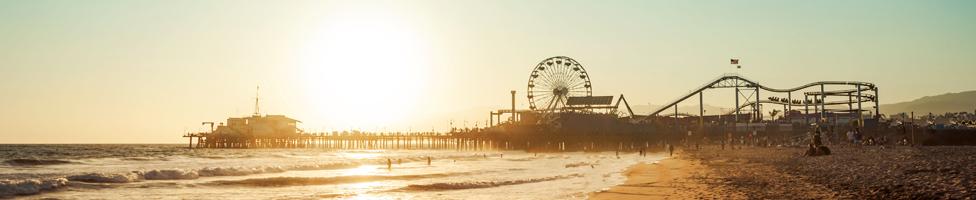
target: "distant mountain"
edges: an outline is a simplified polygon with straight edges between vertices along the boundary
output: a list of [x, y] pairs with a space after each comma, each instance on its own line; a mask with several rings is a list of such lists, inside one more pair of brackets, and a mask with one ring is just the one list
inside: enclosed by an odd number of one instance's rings
[[929, 114], [927, 113], [939, 114], [949, 112], [974, 112], [976, 109], [976, 91], [965, 91], [967, 92], [949, 93], [940, 95], [923, 97], [912, 101], [890, 104], [882, 104], [880, 108], [882, 113], [890, 115], [904, 112], [905, 113], [914, 112], [917, 114]]

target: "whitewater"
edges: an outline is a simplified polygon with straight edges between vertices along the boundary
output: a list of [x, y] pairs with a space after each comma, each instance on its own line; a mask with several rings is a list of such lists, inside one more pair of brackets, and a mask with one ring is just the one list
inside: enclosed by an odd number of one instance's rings
[[374, 199], [582, 199], [592, 192], [600, 191], [625, 182], [622, 172], [634, 163], [661, 160], [660, 156], [641, 157], [634, 153], [599, 152], [533, 153], [517, 151], [384, 150], [269, 149], [188, 149], [182, 145], [0, 145], [0, 198], [111, 199], [292, 199], [329, 199], [333, 198]]

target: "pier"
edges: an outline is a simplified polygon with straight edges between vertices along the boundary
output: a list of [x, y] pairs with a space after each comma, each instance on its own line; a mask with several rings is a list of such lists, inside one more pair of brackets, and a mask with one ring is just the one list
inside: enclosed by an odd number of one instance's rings
[[[511, 107], [489, 111], [488, 127], [471, 129], [452, 128], [450, 132], [384, 133], [352, 132], [307, 133], [296, 127], [300, 121], [280, 115], [260, 115], [259, 110], [259, 97], [255, 97], [255, 111], [253, 115], [227, 119], [226, 123], [203, 122], [202, 125], [210, 125], [210, 132], [186, 133], [183, 137], [189, 139], [189, 148], [312, 148], [335, 149], [447, 149], [460, 150], [593, 151], [635, 151], [675, 144], [724, 143], [785, 143], [805, 136], [814, 129], [822, 130], [832, 141], [841, 137], [839, 133], [850, 130], [880, 132], [880, 103], [878, 99], [878, 87], [872, 83], [857, 81], [815, 81], [792, 88], [774, 88], [737, 74], [725, 74], [660, 107], [645, 115], [635, 114], [622, 94], [617, 98], [613, 96], [594, 96], [589, 74], [582, 65], [574, 59], [562, 55], [542, 60], [532, 68], [526, 90], [528, 109], [516, 108], [517, 91], [511, 90]], [[703, 92], [717, 89], [732, 89], [735, 93], [726, 100], [733, 103], [731, 111], [705, 116]], [[678, 113], [679, 103], [693, 103], [698, 105], [698, 113]], [[767, 118], [762, 111], [764, 107], [774, 111]]]
[[541, 134], [534, 137], [504, 137], [498, 132], [485, 129], [470, 129], [447, 133], [365, 133], [331, 134], [325, 133], [303, 134], [293, 137], [254, 138], [215, 134], [203, 132], [199, 133], [187, 133], [183, 137], [189, 139], [188, 148], [299, 148], [376, 150], [380, 149], [397, 150], [446, 150], [469, 151], [519, 150], [546, 152], [565, 151], [603, 151], [608, 150], [635, 151], [651, 148], [660, 148], [662, 144], [653, 139], [637, 140], [606, 138], [602, 140], [597, 140], [560, 138], [553, 134]]
[[193, 133], [182, 136], [190, 140], [189, 148], [311, 148], [334, 149], [442, 149], [475, 150], [503, 149], [505, 147], [485, 138], [475, 137], [465, 137], [432, 133], [396, 134], [340, 134], [335, 135], [322, 133], [312, 134], [304, 134], [288, 137], [266, 137], [262, 138], [248, 137], [238, 137], [207, 133]]

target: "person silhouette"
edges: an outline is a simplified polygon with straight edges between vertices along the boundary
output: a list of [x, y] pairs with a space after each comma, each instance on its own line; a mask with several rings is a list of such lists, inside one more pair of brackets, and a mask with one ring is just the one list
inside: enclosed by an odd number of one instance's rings
[[673, 157], [674, 148], [672, 144], [671, 146], [670, 143], [668, 146], [669, 156]]

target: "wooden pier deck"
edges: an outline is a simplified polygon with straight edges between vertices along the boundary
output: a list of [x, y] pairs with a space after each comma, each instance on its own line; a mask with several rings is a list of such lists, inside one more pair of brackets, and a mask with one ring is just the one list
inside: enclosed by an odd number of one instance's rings
[[378, 149], [399, 150], [413, 150], [417, 149], [434, 150], [480, 151], [501, 150], [554, 151], [638, 151], [642, 149], [659, 148], [664, 144], [657, 140], [635, 139], [619, 140], [624, 138], [602, 141], [584, 139], [572, 140], [556, 137], [501, 137], [497, 135], [474, 132], [454, 133], [423, 133], [401, 134], [362, 134], [358, 135], [312, 134], [303, 134], [291, 137], [262, 138], [258, 137], [244, 137], [206, 133], [189, 133], [182, 136], [189, 139], [188, 148], [238, 148], [242, 149], [255, 148], [308, 148], [331, 149], [353, 149], [374, 150]]

